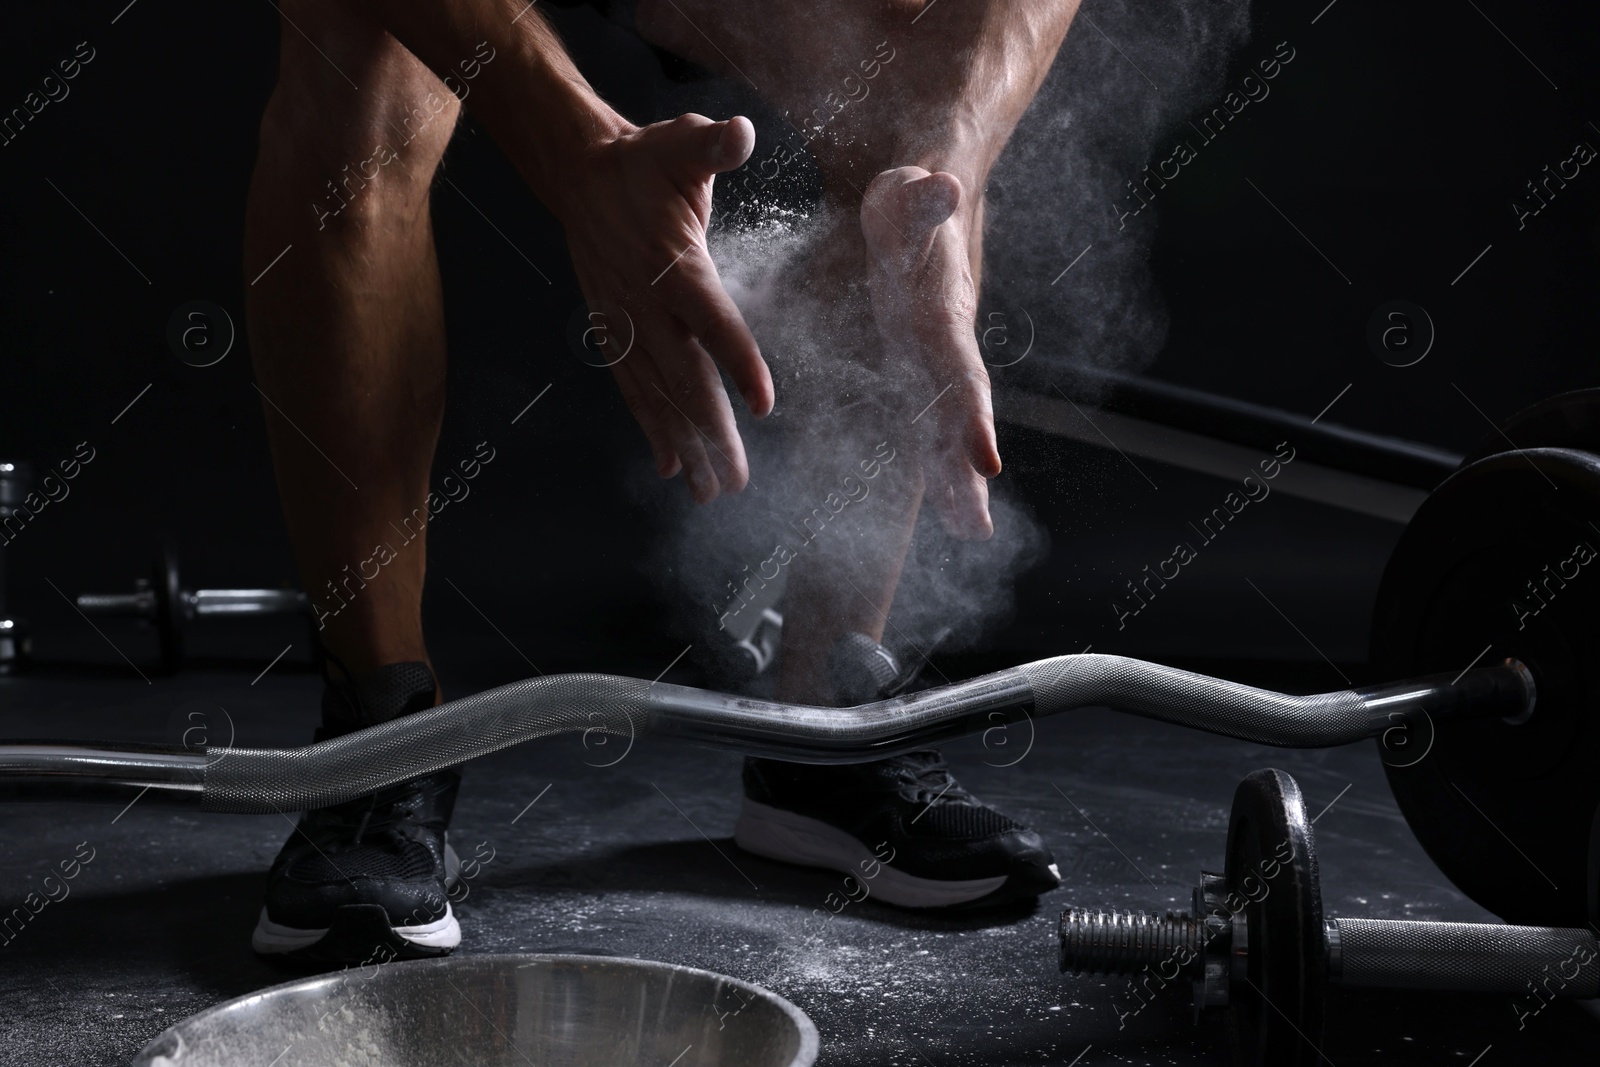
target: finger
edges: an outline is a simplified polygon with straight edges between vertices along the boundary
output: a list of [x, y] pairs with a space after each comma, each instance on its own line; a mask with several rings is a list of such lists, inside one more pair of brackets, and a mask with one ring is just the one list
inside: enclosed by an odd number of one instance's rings
[[[644, 434], [651, 449], [656, 473], [663, 478], [672, 478], [682, 469], [682, 461], [672, 442], [659, 410], [659, 404], [647, 388], [635, 369], [639, 357], [631, 351], [636, 339], [630, 336], [629, 349], [607, 363], [625, 405]], [[587, 278], [580, 276], [580, 283], [586, 293], [597, 291]], [[628, 355], [635, 355], [636, 359], [628, 360]]]
[[730, 376], [752, 414], [759, 418], [769, 414], [774, 404], [774, 387], [770, 371], [755, 340], [736, 305], [726, 292], [712, 259], [696, 247], [678, 263], [676, 272], [663, 279], [665, 295], [676, 313], [705, 350]]
[[911, 228], [911, 232], [904, 235], [913, 244], [918, 243], [927, 231], [942, 224], [955, 212], [960, 203], [962, 187], [958, 178], [947, 172], [930, 173], [920, 167], [906, 166], [882, 172], [870, 182], [863, 196], [861, 211], [864, 225], [870, 223], [872, 213], [882, 211], [886, 205]]
[[666, 339], [654, 349], [654, 366], [662, 380], [663, 396], [683, 421], [699, 435], [722, 490], [737, 493], [748, 481], [748, 464], [731, 406], [715, 363], [680, 322], [664, 317], [648, 324], [654, 336]]
[[1002, 468], [996, 437], [991, 390], [986, 370], [979, 370], [969, 375], [967, 386], [969, 397], [967, 424], [962, 438], [966, 446], [966, 458], [978, 476], [986, 479], [998, 476]]
[[626, 406], [644, 433], [651, 448], [657, 474], [663, 478], [674, 477], [682, 468], [682, 462], [672, 445], [654, 397], [647, 395], [629, 361], [624, 360], [613, 365], [611, 369]]
[[708, 503], [718, 495], [721, 485], [716, 468], [701, 435], [660, 377], [654, 375], [648, 386], [654, 397], [666, 433], [675, 451], [682, 461], [685, 477], [693, 499], [698, 503]]
[[656, 410], [659, 424], [674, 451], [681, 460], [692, 497], [699, 503], [708, 503], [718, 495], [722, 481], [701, 432], [687, 413], [679, 396], [681, 374], [664, 372], [663, 362], [681, 357], [670, 354], [675, 346], [681, 346], [682, 339], [673, 337], [657, 323], [648, 319], [641, 323], [641, 338], [644, 347], [633, 370], [640, 383], [642, 391]]
[[941, 487], [935, 495], [935, 502], [945, 529], [954, 537], [964, 540], [987, 540], [992, 536], [994, 529], [988, 506], [988, 483], [958, 455], [948, 453], [933, 481]]
[[676, 453], [681, 459], [686, 480], [692, 497], [698, 503], [708, 503], [719, 494], [721, 483], [701, 436], [658, 377], [653, 377], [648, 386], [654, 394], [661, 421]]
[[685, 448], [698, 448], [718, 490], [732, 492], [736, 482], [740, 488], [744, 483], [743, 473], [738, 470], [737, 446], [724, 439], [715, 417], [708, 418], [704, 402], [697, 391], [705, 387], [690, 381], [674, 381], [667, 371], [657, 388], [670, 413], [666, 416], [677, 428]]
[[668, 148], [667, 156], [686, 177], [702, 178], [736, 169], [746, 162], [754, 149], [755, 135], [752, 123], [742, 115], [716, 123], [698, 114], [686, 114], [666, 124], [662, 136]]
[[955, 176], [946, 172], [937, 172], [906, 181], [900, 192], [911, 215], [912, 224], [919, 228], [932, 228], [940, 225], [953, 215], [959, 205], [961, 194], [961, 184]]
[[704, 441], [689, 421], [677, 409], [671, 409], [663, 415], [672, 426], [677, 449], [685, 461], [685, 475], [692, 497], [696, 503], [706, 504], [716, 499], [721, 490], [721, 483], [713, 459], [706, 449]]

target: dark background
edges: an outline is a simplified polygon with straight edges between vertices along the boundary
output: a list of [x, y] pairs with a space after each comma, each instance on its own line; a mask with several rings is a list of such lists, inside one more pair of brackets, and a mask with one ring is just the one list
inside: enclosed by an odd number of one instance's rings
[[[1592, 164], [1519, 233], [1510, 204], [1525, 184], [1583, 140], [1597, 146], [1593, 7], [1391, 3], [1257, 3], [1252, 35], [1226, 80], [1288, 38], [1299, 54], [1267, 106], [1251, 107], [1161, 196], [1153, 262], [1171, 317], [1169, 340], [1145, 374], [1311, 416], [1351, 383], [1326, 421], [1463, 451], [1511, 411], [1555, 391], [1593, 384], [1599, 168]], [[278, 21], [272, 6], [114, 0], [13, 10], [0, 48], [0, 107], [11, 108], [84, 39], [98, 55], [0, 154], [6, 253], [0, 266], [0, 453], [48, 466], [88, 439], [99, 457], [8, 551], [12, 610], [31, 617], [43, 666], [129, 670], [59, 595], [128, 587], [160, 543], [179, 551], [189, 585], [293, 584], [244, 337], [221, 364], [200, 370], [178, 361], [165, 343], [168, 319], [181, 303], [202, 298], [223, 306], [242, 329], [241, 217], [260, 113], [273, 84]], [[449, 464], [487, 438], [501, 457], [435, 526], [428, 610], [434, 640], [458, 685], [502, 681], [527, 670], [486, 621], [543, 669], [665, 664], [676, 652], [648, 550], [662, 511], [634, 489], [648, 453], [608, 380], [571, 356], [564, 334], [580, 299], [554, 221], [524, 190], [495, 144], [469, 118], [450, 149], [446, 172], [507, 238], [442, 183], [434, 197], [453, 358], [440, 462]], [[1372, 592], [1398, 527], [1282, 496], [1199, 562], [1159, 607], [1119, 634], [1109, 607], [1119, 575], [1165, 556], [1173, 529], [1215, 505], [1224, 483], [1146, 463], [1159, 495], [1111, 453], [1002, 426], [1005, 480], [1051, 530], [1051, 554], [1023, 581], [1016, 618], [992, 632], [980, 656], [993, 661], [1095, 648], [1177, 659], [1360, 662]], [[636, 122], [657, 118], [664, 81], [658, 60], [637, 40], [583, 9], [558, 16], [594, 84]], [[1400, 297], [1428, 308], [1439, 338], [1422, 364], [1400, 370], [1377, 360], [1363, 339], [1372, 309]], [[197, 653], [261, 664], [292, 639], [285, 667], [307, 661], [304, 631], [285, 622], [194, 634]], [[143, 664], [155, 645], [131, 624], [105, 624], [106, 635]], [[1079, 20], [1058, 62], [1109, 46]], [[1299, 638], [1239, 580], [1246, 572], [1307, 635]], [[1085, 354], [1045, 347], [1037, 358], [1067, 367]], [[509, 420], [549, 383], [551, 392], [513, 428]], [[1114, 37], [1119, 25], [1091, 2], [1085, 8]], [[110, 422], [148, 383], [152, 388], [113, 426]], [[547, 286], [508, 241], [555, 281]]]

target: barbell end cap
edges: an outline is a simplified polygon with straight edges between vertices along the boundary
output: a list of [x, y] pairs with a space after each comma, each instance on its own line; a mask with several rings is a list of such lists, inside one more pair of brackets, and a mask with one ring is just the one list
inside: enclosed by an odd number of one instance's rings
[[1327, 980], [1336, 984], [1342, 981], [1343, 969], [1343, 961], [1342, 942], [1338, 919], [1327, 919], [1324, 923], [1325, 956], [1327, 964]]
[[1515, 672], [1522, 683], [1526, 695], [1522, 710], [1516, 714], [1503, 716], [1503, 721], [1512, 725], [1521, 725], [1529, 721], [1533, 716], [1537, 702], [1537, 686], [1532, 670], [1520, 660], [1514, 657], [1508, 657], [1503, 662], [1503, 666]]

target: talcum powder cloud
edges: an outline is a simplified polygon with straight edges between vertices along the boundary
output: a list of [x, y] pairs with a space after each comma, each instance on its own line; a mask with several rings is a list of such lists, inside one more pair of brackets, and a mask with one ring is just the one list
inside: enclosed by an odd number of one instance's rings
[[[1120, 225], [1114, 206], [1148, 161], [1160, 135], [1223, 89], [1223, 73], [1249, 34], [1249, 3], [1111, 0], [1084, 4], [1040, 93], [1020, 123], [986, 188], [985, 275], [980, 324], [995, 310], [1015, 322], [1023, 310], [1035, 325], [1034, 361], [1051, 361], [1053, 375], [1079, 367], [1137, 370], [1154, 358], [1167, 337], [1165, 311], [1147, 264], [1155, 227], [1149, 212], [1137, 225]], [[742, 418], [755, 486], [744, 494], [695, 509], [677, 485], [640, 487], [668, 512], [668, 529], [647, 569], [670, 596], [681, 635], [703, 650], [727, 644], [718, 622], [774, 570], [775, 544], [794, 548], [797, 521], [816, 507], [817, 487], [848, 474], [881, 443], [865, 414], [885, 391], [925, 389], [926, 382], [886, 376], [856, 360], [837, 342], [842, 307], [813, 305], [782, 281], [829, 225], [814, 207], [790, 197], [764, 200], [760, 190], [804, 187], [805, 161], [791, 162], [762, 143], [750, 165], [784, 173], [778, 182], [719, 180], [718, 211], [734, 213], [739, 224], [715, 226], [710, 246], [723, 277], [771, 362], [780, 392], [778, 412], [759, 425]], [[1047, 549], [1047, 532], [1001, 484], [992, 486], [993, 540], [958, 542], [945, 535], [928, 508], [921, 517], [891, 613], [893, 643], [949, 649], [969, 644], [1011, 610], [1013, 579]], [[663, 103], [669, 112], [750, 110], [750, 101], [724, 82], [675, 89]], [[842, 510], [834, 535], [893, 538], [892, 523], [878, 530], [871, 496]], [[784, 412], [784, 389], [824, 380], [837, 401], [802, 418]], [[866, 300], [860, 290], [847, 295], [843, 303]], [[899, 463], [913, 462], [902, 441]], [[1065, 277], [1061, 269], [1089, 249]]]

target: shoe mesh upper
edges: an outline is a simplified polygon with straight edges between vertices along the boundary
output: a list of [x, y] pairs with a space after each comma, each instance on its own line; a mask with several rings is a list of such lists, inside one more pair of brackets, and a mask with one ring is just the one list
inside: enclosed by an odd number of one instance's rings
[[331, 853], [323, 851], [311, 852], [292, 865], [292, 875], [299, 880], [317, 882], [362, 878], [416, 880], [432, 877], [436, 869], [435, 856], [424, 846], [414, 840], [390, 840], [358, 845]]
[[895, 781], [904, 797], [914, 802], [937, 806], [960, 803], [976, 805], [978, 801], [954, 779], [941, 753], [931, 750], [918, 750], [887, 758], [876, 765], [882, 773]]
[[1022, 828], [1020, 824], [989, 807], [970, 803], [935, 803], [907, 824], [907, 833], [920, 836], [964, 840], [979, 840]]

